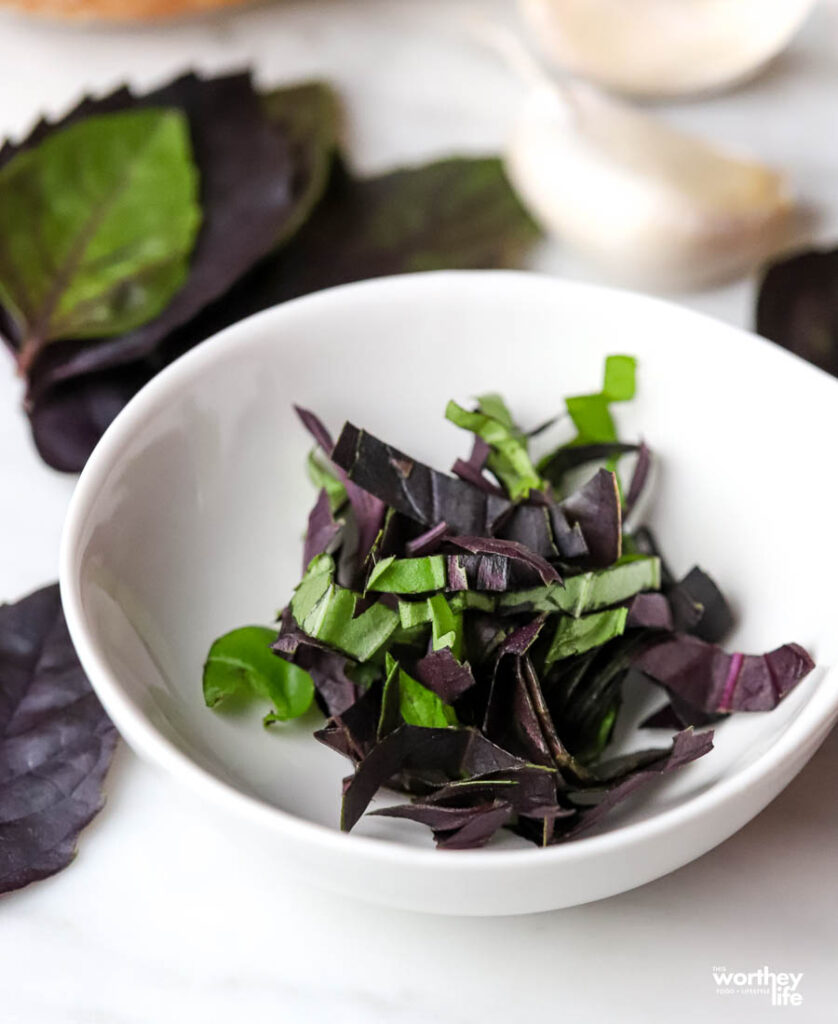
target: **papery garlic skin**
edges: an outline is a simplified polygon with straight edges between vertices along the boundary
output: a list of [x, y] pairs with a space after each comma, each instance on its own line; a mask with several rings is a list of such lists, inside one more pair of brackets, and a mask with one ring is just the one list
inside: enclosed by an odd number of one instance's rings
[[750, 77], [787, 46], [817, 0], [520, 0], [521, 9], [543, 54], [558, 65], [613, 90], [637, 96], [664, 97], [711, 91]]
[[506, 154], [507, 172], [520, 197], [543, 227], [600, 264], [613, 277], [633, 285], [668, 290], [707, 286], [742, 274], [781, 248], [788, 237], [793, 207], [790, 187], [784, 176], [757, 163], [727, 153], [577, 83], [557, 90], [547, 86], [532, 90], [523, 107]]

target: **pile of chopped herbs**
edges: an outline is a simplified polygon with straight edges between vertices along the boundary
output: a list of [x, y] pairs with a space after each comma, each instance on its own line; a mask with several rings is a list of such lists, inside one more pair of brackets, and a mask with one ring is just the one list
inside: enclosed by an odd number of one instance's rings
[[315, 290], [355, 280], [417, 270], [513, 266], [539, 234], [508, 183], [498, 157], [453, 157], [368, 178], [354, 176], [340, 150], [340, 103], [330, 86], [317, 81], [258, 93], [247, 73], [208, 78], [187, 74], [143, 96], [124, 88], [102, 98], [86, 98], [58, 122], [40, 121], [25, 140], [0, 147], [0, 330], [26, 382], [25, 405], [38, 453], [52, 468], [79, 471], [110, 421], [140, 387], [185, 350], [251, 313]]
[[[568, 398], [563, 421], [575, 431], [569, 440], [535, 460], [530, 441], [551, 423], [526, 432], [497, 393], [481, 396], [470, 410], [450, 401], [445, 417], [472, 436], [471, 453], [443, 474], [348, 422], [335, 440], [313, 412], [297, 410], [315, 444], [308, 471], [319, 490], [305, 536], [303, 575], [275, 630], [252, 626], [230, 632], [213, 643], [204, 671], [204, 696], [209, 707], [251, 695], [271, 702], [266, 725], [300, 716], [316, 701], [328, 719], [315, 737], [353, 762], [354, 771], [344, 782], [340, 827], [351, 830], [382, 786], [405, 793], [409, 800], [372, 811], [429, 826], [440, 849], [479, 848], [504, 826], [541, 846], [567, 841], [588, 831], [629, 794], [712, 750], [712, 725], [732, 712], [770, 711], [814, 666], [803, 647], [788, 643], [762, 656], [726, 653], [718, 644], [733, 624], [729, 607], [714, 581], [698, 566], [680, 580], [669, 572], [648, 529], [625, 527], [638, 516], [651, 484], [652, 455], [646, 444], [619, 442], [610, 406], [635, 396], [635, 360], [624, 355], [608, 357], [601, 392]], [[664, 691], [667, 702], [641, 725], [675, 732], [669, 745], [609, 754], [627, 680]]]

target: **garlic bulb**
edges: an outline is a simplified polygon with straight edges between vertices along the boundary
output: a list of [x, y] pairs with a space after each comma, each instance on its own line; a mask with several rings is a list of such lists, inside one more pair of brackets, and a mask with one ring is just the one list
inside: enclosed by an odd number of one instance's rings
[[793, 205], [785, 176], [759, 164], [727, 153], [579, 83], [556, 86], [543, 80], [533, 85], [523, 107], [506, 156], [507, 173], [522, 199], [545, 228], [596, 260], [615, 276], [632, 284], [663, 289], [679, 289], [713, 284], [743, 273], [781, 247], [787, 239]]
[[565, 68], [613, 89], [640, 96], [673, 96], [716, 89], [752, 75], [787, 45], [817, 0], [520, 0], [521, 8], [543, 52]]

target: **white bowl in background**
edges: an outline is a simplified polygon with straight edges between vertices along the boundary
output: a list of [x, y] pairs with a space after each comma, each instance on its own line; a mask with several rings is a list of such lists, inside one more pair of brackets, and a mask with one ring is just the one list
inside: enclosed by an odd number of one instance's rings
[[[730, 836], [775, 797], [809, 759], [838, 715], [835, 663], [838, 554], [833, 540], [836, 497], [833, 448], [838, 432], [838, 381], [761, 339], [667, 303], [629, 293], [514, 272], [461, 272], [410, 275], [342, 287], [282, 305], [236, 325], [184, 356], [149, 383], [112, 424], [80, 477], [66, 524], [61, 561], [62, 596], [71, 633], [90, 680], [125, 739], [143, 756], [210, 801], [225, 806], [244, 843], [258, 843], [310, 882], [382, 904], [430, 912], [481, 915], [539, 911], [596, 900], [641, 884], [685, 864]], [[443, 469], [469, 445], [466, 436], [442, 418], [446, 400], [501, 389], [522, 421], [534, 425], [561, 408], [564, 395], [598, 389], [605, 355], [619, 351], [639, 358], [639, 396], [617, 413], [623, 437], [644, 437], [661, 457], [650, 521], [677, 572], [698, 563], [715, 575], [737, 611], [736, 648], [760, 651], [794, 640], [810, 648], [820, 667], [772, 713], [734, 716], [717, 729], [716, 750], [629, 801], [596, 835], [547, 849], [524, 846], [512, 834], [482, 851], [434, 851], [428, 832], [411, 822], [366, 817], [350, 836], [337, 829], [341, 782], [349, 764], [310, 737], [317, 716], [264, 731], [257, 715], [231, 716], [206, 710], [201, 693], [201, 666], [212, 639], [239, 624], [271, 621], [301, 575], [301, 533], [314, 495], [304, 472], [309, 440], [293, 415], [292, 402], [315, 409], [336, 433], [346, 418]], [[634, 746], [664, 742], [660, 732], [634, 737]]]

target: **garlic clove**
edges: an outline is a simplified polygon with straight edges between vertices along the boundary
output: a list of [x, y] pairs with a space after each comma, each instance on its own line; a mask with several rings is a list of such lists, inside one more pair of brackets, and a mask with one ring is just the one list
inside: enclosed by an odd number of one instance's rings
[[638, 96], [667, 97], [718, 89], [751, 76], [787, 46], [817, 0], [520, 0], [521, 9], [544, 53], [559, 65], [609, 88]]
[[579, 82], [558, 87], [543, 85], [533, 88], [525, 102], [506, 154], [507, 173], [520, 196], [542, 226], [602, 265], [610, 275], [639, 286], [668, 290], [705, 286], [740, 275], [782, 247], [788, 238], [793, 206], [789, 184], [784, 176], [758, 163], [728, 153], [616, 101]]

